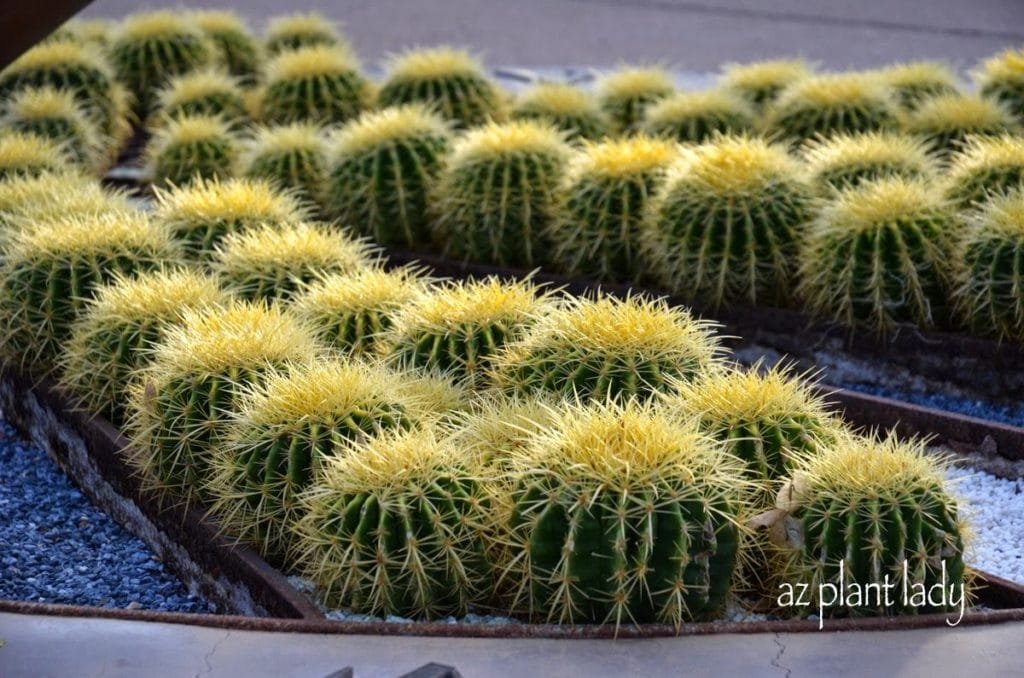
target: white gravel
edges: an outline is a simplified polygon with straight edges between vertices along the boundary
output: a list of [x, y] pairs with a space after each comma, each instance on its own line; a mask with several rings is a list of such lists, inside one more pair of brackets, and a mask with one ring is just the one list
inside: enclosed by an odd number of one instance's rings
[[973, 537], [973, 547], [968, 554], [968, 563], [978, 569], [1009, 580], [1024, 584], [1024, 479], [1009, 480], [1000, 478], [984, 472], [967, 468], [959, 468], [949, 471], [952, 492], [966, 502], [964, 509], [970, 532]]

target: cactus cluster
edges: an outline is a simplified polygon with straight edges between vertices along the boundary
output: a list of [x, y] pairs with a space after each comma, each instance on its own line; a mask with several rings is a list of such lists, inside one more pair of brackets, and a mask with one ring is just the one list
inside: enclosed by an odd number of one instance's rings
[[571, 142], [582, 139], [597, 140], [609, 133], [609, 121], [600, 108], [595, 97], [584, 89], [565, 83], [541, 81], [532, 85], [518, 94], [510, 112], [510, 117], [515, 120], [535, 120], [545, 122], [562, 131]]
[[660, 68], [648, 67], [624, 67], [600, 77], [595, 85], [599, 104], [611, 121], [613, 131], [620, 133], [628, 133], [640, 129], [646, 108], [655, 102], [672, 94], [676, 90], [670, 73]]
[[351, 52], [340, 47], [324, 46], [311, 46], [281, 53], [268, 63], [266, 70], [266, 81], [259, 99], [259, 114], [263, 121], [272, 124], [283, 124], [303, 122], [325, 125], [335, 125], [351, 120], [370, 107], [373, 96], [371, 85], [360, 72], [358, 62]]
[[919, 103], [914, 110], [904, 116], [901, 123], [902, 131], [923, 138], [935, 152], [946, 157], [959, 150], [970, 135], [998, 135], [1016, 130], [1015, 120], [1000, 104], [981, 97], [954, 93], [933, 96]]
[[772, 104], [781, 92], [791, 85], [812, 75], [812, 69], [806, 62], [799, 60], [774, 60], [741, 64], [729, 64], [724, 67], [722, 77], [723, 87], [744, 97], [757, 111], [761, 111]]
[[945, 196], [963, 209], [985, 201], [992, 195], [1007, 191], [1024, 185], [1024, 138], [1012, 135], [1001, 135], [994, 137], [976, 137], [968, 139], [961, 151], [952, 157], [949, 168], [944, 174], [942, 182]]
[[194, 115], [171, 119], [155, 131], [146, 148], [146, 174], [155, 186], [163, 188], [184, 186], [199, 181], [226, 178], [232, 175], [240, 151], [238, 138], [227, 121], [218, 116]]
[[244, 85], [254, 85], [259, 77], [261, 53], [257, 44], [244, 21], [238, 14], [228, 11], [204, 10], [192, 12], [192, 19], [213, 46], [216, 53], [216, 62], [221, 65]]
[[244, 177], [267, 180], [279, 188], [292, 194], [308, 206], [319, 209], [324, 201], [327, 183], [327, 145], [321, 130], [315, 125], [304, 123], [295, 123], [290, 125], [257, 127], [249, 138], [244, 140], [239, 163], [239, 174]]
[[45, 88], [26, 88], [12, 95], [0, 114], [0, 127], [26, 134], [33, 134], [53, 141], [63, 146], [72, 161], [97, 174], [101, 174], [110, 160], [109, 143], [100, 134], [96, 125], [83, 110], [70, 91]]
[[892, 177], [917, 178], [927, 179], [936, 176], [938, 172], [926, 142], [911, 136], [886, 132], [868, 132], [856, 134], [840, 134], [808, 144], [803, 151], [810, 179], [820, 191], [856, 187], [863, 182]]
[[709, 140], [717, 134], [733, 134], [749, 132], [755, 127], [755, 110], [742, 96], [727, 89], [718, 89], [699, 92], [683, 92], [670, 96], [650, 105], [645, 111], [642, 122], [642, 128], [646, 133], [671, 139], [685, 143], [701, 143]]
[[768, 110], [765, 127], [769, 135], [795, 145], [819, 136], [829, 136], [839, 133], [852, 133], [895, 129], [898, 121], [899, 108], [890, 89], [877, 78], [865, 74], [846, 73], [842, 74], [819, 75], [797, 80], [781, 92]]

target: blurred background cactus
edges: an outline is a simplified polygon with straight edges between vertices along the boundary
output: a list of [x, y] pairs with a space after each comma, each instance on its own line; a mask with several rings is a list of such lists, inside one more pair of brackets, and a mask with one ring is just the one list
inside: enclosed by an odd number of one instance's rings
[[808, 143], [803, 151], [810, 179], [821, 192], [858, 186], [863, 182], [892, 177], [929, 179], [938, 176], [938, 169], [926, 141], [906, 135], [887, 132], [866, 132], [854, 134], [841, 134]]
[[1017, 119], [1020, 124], [1024, 124], [1024, 49], [1009, 49], [983, 61], [980, 67], [975, 74], [975, 81], [982, 96], [988, 97], [1005, 106]]
[[586, 90], [566, 83], [539, 81], [526, 88], [517, 95], [509, 116], [515, 120], [535, 120], [545, 122], [564, 132], [568, 141], [577, 141], [581, 139], [597, 140], [608, 133], [610, 122], [601, 110], [595, 97]]
[[112, 161], [111, 142], [101, 135], [95, 123], [82, 109], [70, 91], [45, 87], [24, 89], [11, 96], [0, 114], [0, 127], [49, 139], [63, 146], [70, 159], [92, 173], [100, 175]]
[[348, 43], [341, 35], [335, 23], [315, 12], [295, 13], [275, 17], [267, 24], [264, 47], [267, 53], [273, 57], [284, 52], [317, 46], [341, 46], [348, 49]]
[[815, 75], [797, 80], [781, 91], [767, 111], [767, 117], [764, 124], [766, 133], [778, 140], [796, 146], [817, 136], [827, 137], [839, 133], [853, 133], [896, 129], [899, 109], [893, 93], [877, 76], [853, 73]]
[[283, 124], [302, 122], [329, 125], [341, 124], [356, 117], [372, 105], [373, 92], [370, 84], [360, 72], [358, 61], [353, 53], [342, 47], [321, 45], [305, 47], [291, 51], [284, 51], [266, 65], [266, 81], [259, 99], [259, 114], [264, 123]]
[[246, 107], [245, 96], [240, 80], [219, 68], [203, 68], [170, 79], [156, 94], [153, 114], [157, 118], [150, 124], [155, 127], [160, 125], [163, 119], [175, 119], [186, 116], [219, 116], [235, 129], [242, 127], [249, 121], [249, 113]]
[[619, 133], [629, 133], [639, 129], [646, 109], [651, 104], [670, 95], [676, 90], [671, 74], [662, 68], [650, 67], [622, 67], [600, 77], [596, 83], [595, 88], [600, 106], [612, 122], [612, 131]]
[[227, 122], [218, 116], [198, 115], [186, 115], [168, 121], [154, 132], [146, 147], [146, 173], [154, 185], [161, 188], [183, 187], [196, 181], [223, 179], [232, 176], [240, 151], [240, 146], [238, 138]]
[[685, 143], [701, 143], [709, 140], [719, 133], [743, 133], [753, 130], [755, 123], [755, 111], [741, 96], [725, 88], [700, 92], [681, 92], [665, 98], [647, 107], [642, 120], [642, 128], [646, 133]]
[[759, 112], [770, 106], [784, 89], [796, 82], [812, 76], [813, 72], [812, 66], [801, 60], [773, 60], [741, 64], [727, 64], [723, 67], [721, 79], [723, 87], [742, 96]]
[[243, 143], [239, 165], [239, 174], [244, 177], [265, 180], [293, 196], [315, 212], [321, 212], [326, 198], [327, 176], [327, 142], [318, 126], [306, 123], [294, 123], [289, 125], [256, 127]]
[[902, 117], [901, 127], [904, 132], [921, 137], [937, 155], [946, 157], [961, 149], [967, 138], [972, 135], [997, 135], [1016, 130], [1015, 120], [1000, 104], [980, 97], [954, 93], [934, 96], [919, 103], [916, 108]]
[[924, 102], [936, 96], [953, 95], [959, 93], [959, 83], [955, 73], [947, 64], [928, 61], [915, 61], [904, 63], [898, 63], [879, 69], [876, 73], [883, 83], [891, 89], [901, 107], [906, 110], [914, 110]]
[[985, 201], [991, 196], [1024, 185], [1024, 137], [1005, 134], [993, 137], [973, 137], [968, 139], [961, 150], [950, 159], [949, 167], [942, 177], [943, 194], [959, 207], [966, 208]]
[[233, 11], [202, 10], [191, 13], [191, 18], [213, 46], [216, 52], [216, 62], [223, 66], [233, 76], [246, 86], [254, 85], [258, 81], [262, 55], [258, 46], [243, 18]]

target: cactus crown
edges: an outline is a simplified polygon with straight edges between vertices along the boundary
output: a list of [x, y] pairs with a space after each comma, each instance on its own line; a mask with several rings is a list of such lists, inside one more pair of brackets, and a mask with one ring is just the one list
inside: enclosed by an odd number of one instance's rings
[[340, 43], [340, 37], [336, 25], [322, 15], [314, 12], [308, 13], [296, 13], [273, 18], [267, 25], [266, 34], [267, 45], [271, 52], [275, 52], [287, 47], [293, 48], [302, 46], [319, 45], [335, 45]]
[[679, 153], [679, 147], [673, 143], [638, 135], [632, 137], [609, 139], [596, 143], [586, 141], [582, 154], [575, 156], [570, 163], [567, 178], [569, 182], [575, 181], [582, 175], [596, 175], [611, 179], [622, 178], [659, 171], [668, 166]]
[[866, 183], [856, 191], [843, 191], [824, 207], [825, 212], [845, 232], [854, 234], [876, 229], [886, 224], [897, 223], [911, 215], [930, 212], [947, 207], [946, 203], [931, 190], [929, 185], [924, 181], [899, 177], [898, 176]]
[[45, 172], [37, 176], [14, 178], [0, 183], [0, 243], [6, 238], [8, 227], [23, 228], [37, 221], [48, 220], [68, 214], [93, 215], [111, 211], [127, 212], [133, 210], [126, 193], [103, 190], [98, 183], [79, 174], [65, 172], [55, 173]]
[[718, 194], [757, 194], [766, 186], [776, 183], [780, 177], [803, 177], [802, 166], [782, 148], [762, 139], [743, 136], [722, 136], [713, 141], [691, 149], [684, 149], [679, 161], [670, 168], [667, 183], [671, 183], [678, 177], [681, 181], [695, 182]]
[[55, 117], [72, 118], [78, 120], [85, 120], [84, 116], [72, 92], [47, 86], [38, 88], [27, 88], [13, 95], [6, 104], [5, 109], [8, 115], [13, 115], [19, 118], [51, 118]]
[[219, 267], [244, 275], [271, 268], [290, 268], [298, 266], [337, 268], [348, 270], [366, 265], [369, 261], [369, 249], [365, 242], [351, 239], [343, 234], [320, 225], [307, 222], [300, 222], [292, 224], [260, 224], [240, 232], [227, 233], [217, 246]]
[[45, 171], [58, 171], [65, 167], [67, 160], [63, 144], [34, 134], [8, 131], [0, 132], [0, 182], [13, 177], [39, 174]]
[[155, 191], [159, 217], [168, 222], [203, 223], [225, 221], [236, 221], [251, 225], [262, 223], [280, 223], [300, 221], [307, 215], [301, 206], [288, 194], [277, 190], [268, 182], [262, 180], [237, 178], [222, 181], [214, 179], [195, 182], [186, 187], [166, 191], [159, 189]]
[[797, 81], [781, 93], [778, 105], [782, 107], [793, 104], [828, 107], [835, 106], [843, 106], [859, 102], [874, 104], [880, 102], [887, 103], [889, 99], [887, 87], [879, 78], [857, 73], [820, 75]]
[[772, 60], [742, 64], [726, 64], [723, 69], [722, 81], [725, 86], [746, 92], [750, 92], [753, 98], [759, 102], [768, 94], [779, 91], [791, 83], [811, 76], [813, 71], [810, 65], [802, 60]]
[[316, 45], [280, 53], [267, 64], [267, 81], [272, 82], [304, 78], [315, 75], [348, 73], [359, 70], [359, 63], [354, 53], [345, 48], [332, 45]]
[[379, 111], [367, 112], [342, 127], [332, 138], [334, 154], [340, 157], [350, 157], [374, 150], [383, 145], [414, 135], [432, 135], [446, 138], [451, 135], [450, 126], [440, 117], [423, 106], [414, 103], [400, 106], [389, 107]]
[[90, 317], [102, 318], [106, 321], [129, 322], [157, 317], [174, 319], [184, 307], [206, 304], [212, 305], [223, 301], [225, 296], [212, 278], [194, 270], [182, 268], [171, 268], [157, 270], [131, 277], [116, 272], [111, 282], [98, 291], [87, 312]]
[[286, 153], [296, 151], [322, 152], [324, 148], [324, 138], [320, 127], [314, 124], [306, 123], [292, 123], [284, 125], [264, 126], [257, 127], [244, 155], [248, 158], [268, 154]]
[[482, 280], [475, 280], [451, 282], [429, 289], [403, 308], [396, 321], [397, 333], [423, 331], [442, 334], [454, 327], [461, 325], [489, 324], [504, 321], [521, 322], [543, 305], [546, 293], [538, 297], [538, 288], [529, 282], [507, 283], [493, 276]]
[[976, 136], [968, 138], [962, 150], [954, 156], [947, 174], [948, 183], [952, 185], [960, 183], [970, 175], [998, 171], [1005, 168], [1020, 167], [1024, 170], [1024, 139], [1017, 135], [1004, 134], [996, 136]]
[[66, 256], [85, 257], [94, 254], [128, 251], [145, 251], [166, 253], [168, 249], [168, 239], [165, 231], [154, 226], [145, 213], [134, 210], [120, 210], [95, 214], [67, 214], [55, 215], [49, 220], [36, 222], [31, 227], [14, 233], [6, 249], [6, 258], [12, 260], [26, 260]]
[[739, 96], [726, 89], [714, 89], [704, 91], [680, 92], [652, 104], [645, 112], [645, 121], [650, 125], [666, 124], [679, 119], [718, 113], [733, 113], [743, 116], [753, 118], [754, 113], [747, 102]]
[[215, 67], [204, 67], [171, 79], [158, 95], [158, 107], [163, 110], [173, 110], [185, 103], [215, 96], [227, 96], [242, 102], [242, 88], [239, 80], [221, 68]]
[[173, 118], [163, 127], [157, 129], [147, 150], [151, 150], [151, 157], [155, 158], [160, 153], [171, 146], [189, 144], [212, 139], [232, 138], [232, 132], [226, 121], [218, 115], [185, 115]]
[[426, 291], [429, 279], [423, 276], [424, 270], [406, 267], [388, 270], [377, 267], [364, 267], [345, 274], [334, 274], [322, 276], [309, 285], [302, 296], [294, 302], [296, 311], [314, 313], [319, 310], [331, 314], [357, 311], [368, 308], [397, 309]]
[[482, 64], [467, 51], [446, 47], [439, 47], [434, 49], [413, 50], [391, 58], [388, 65], [388, 79], [392, 82], [429, 80], [454, 76], [464, 76], [485, 77]]
[[982, 225], [986, 236], [1019, 240], [1024, 244], [1024, 185], [1003, 194], [994, 196], [972, 215], [972, 220], [976, 226]]
[[97, 46], [63, 41], [61, 42], [46, 42], [33, 47], [20, 56], [3, 70], [4, 76], [13, 76], [32, 71], [47, 70], [55, 68], [65, 68], [73, 66], [85, 67], [106, 76], [109, 80], [113, 80], [113, 73], [101, 50]]
[[982, 86], [993, 80], [1001, 80], [1024, 81], [1024, 49], [1008, 49], [983, 61], [980, 68], [976, 73], [976, 77]]
[[1002, 132], [1014, 126], [1013, 119], [1009, 112], [995, 101], [977, 96], [954, 93], [934, 96], [924, 101], [912, 112], [907, 115], [904, 121], [904, 127], [908, 132], [938, 133], [958, 130], [992, 132]]
[[203, 10], [192, 13], [192, 20], [202, 30], [209, 33], [237, 33], [248, 34], [249, 29], [244, 20], [236, 12], [223, 10]]
[[600, 109], [594, 97], [584, 89], [566, 83], [556, 82], [538, 82], [523, 90], [518, 96], [515, 104], [517, 110], [532, 110], [554, 114], [571, 115], [579, 114], [594, 115], [600, 114]]
[[603, 100], [613, 100], [653, 94], [659, 96], [663, 96], [672, 92], [675, 87], [671, 74], [663, 68], [651, 67], [623, 67], [601, 77], [596, 84], [598, 95]]
[[472, 410], [460, 413], [454, 419], [453, 438], [458, 446], [481, 465], [508, 469], [508, 465], [514, 456], [523, 453], [533, 435], [549, 426], [554, 418], [556, 411], [546, 399], [535, 397], [500, 397], [496, 398], [479, 398]]
[[931, 61], [917, 61], [894, 64], [878, 71], [878, 75], [886, 85], [896, 90], [907, 103], [912, 103], [914, 98], [920, 93], [929, 92], [933, 94], [937, 94], [957, 91], [957, 77], [951, 68], [945, 64]]
[[936, 172], [935, 164], [924, 141], [911, 136], [878, 131], [853, 134], [840, 134], [812, 142], [803, 151], [810, 175], [822, 182], [839, 188], [855, 184], [864, 179], [893, 174], [908, 176], [931, 176]]
[[486, 161], [494, 157], [537, 154], [567, 159], [569, 154], [563, 135], [552, 126], [535, 121], [522, 120], [505, 123], [489, 123], [469, 131], [457, 141], [448, 163], [453, 166], [470, 164], [477, 161]]
[[174, 34], [196, 34], [196, 29], [193, 24], [177, 12], [167, 10], [147, 12], [129, 15], [119, 25], [115, 41], [126, 40], [142, 40]]
[[110, 21], [103, 19], [84, 20], [80, 19], [73, 19], [66, 22], [49, 36], [48, 40], [71, 40], [83, 43], [91, 43], [99, 45], [103, 45], [108, 42], [113, 26]]

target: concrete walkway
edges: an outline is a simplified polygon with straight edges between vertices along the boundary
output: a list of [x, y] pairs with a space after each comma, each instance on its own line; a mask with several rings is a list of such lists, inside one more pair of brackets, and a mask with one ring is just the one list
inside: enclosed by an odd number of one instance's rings
[[184, 676], [324, 678], [345, 667], [353, 667], [356, 678], [394, 678], [430, 662], [453, 666], [466, 678], [492, 676], [590, 678], [605, 676], [803, 676], [1001, 676], [1022, 675], [1024, 624], [880, 633], [869, 632], [696, 636], [667, 639], [619, 641], [511, 640], [293, 634], [235, 631], [153, 623], [0, 614], [0, 676], [7, 678], [84, 677], [180, 677]]

